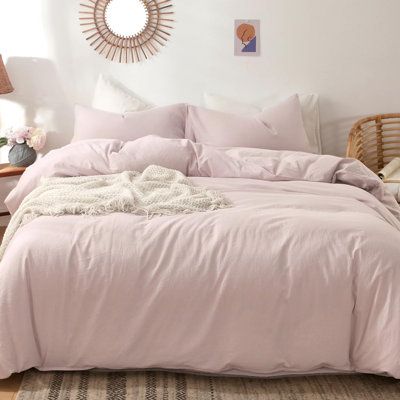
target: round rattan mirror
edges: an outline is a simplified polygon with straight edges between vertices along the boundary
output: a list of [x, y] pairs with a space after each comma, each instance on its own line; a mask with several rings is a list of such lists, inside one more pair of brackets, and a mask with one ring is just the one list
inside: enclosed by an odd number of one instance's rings
[[80, 22], [87, 40], [92, 47], [108, 59], [122, 63], [132, 63], [144, 60], [157, 53], [162, 46], [164, 46], [170, 36], [171, 25], [173, 21], [172, 0], [82, 0], [80, 12]]

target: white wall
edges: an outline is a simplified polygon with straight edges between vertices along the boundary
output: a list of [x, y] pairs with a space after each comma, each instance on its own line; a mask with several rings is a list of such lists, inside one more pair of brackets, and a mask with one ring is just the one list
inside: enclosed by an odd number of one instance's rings
[[[52, 132], [48, 146], [53, 147], [68, 143], [73, 129], [73, 103], [89, 104], [97, 76], [99, 72], [113, 76], [153, 103], [189, 102], [200, 104], [205, 90], [248, 101], [260, 100], [273, 92], [319, 92], [324, 152], [343, 155], [348, 131], [352, 123], [363, 115], [384, 112], [400, 112], [400, 52], [399, 48], [400, 28], [400, 0], [175, 0], [176, 21], [172, 39], [159, 55], [149, 61], [138, 64], [120, 65], [106, 60], [89, 47], [80, 31], [78, 20], [78, 0], [0, 0], [0, 51], [8, 61], [9, 73], [16, 89], [15, 93], [0, 98], [0, 122], [2, 126], [24, 123], [42, 125]], [[233, 21], [235, 19], [261, 19], [262, 56], [258, 58], [238, 58], [233, 56]]]

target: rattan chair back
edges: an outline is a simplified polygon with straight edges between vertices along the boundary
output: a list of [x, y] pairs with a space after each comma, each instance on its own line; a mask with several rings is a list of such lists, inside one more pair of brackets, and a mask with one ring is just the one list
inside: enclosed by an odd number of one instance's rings
[[351, 130], [348, 140], [347, 153], [347, 157], [357, 158], [373, 171], [377, 172], [390, 162], [394, 157], [400, 157], [400, 113], [394, 113], [392, 114], [382, 114], [364, 118], [355, 123]]

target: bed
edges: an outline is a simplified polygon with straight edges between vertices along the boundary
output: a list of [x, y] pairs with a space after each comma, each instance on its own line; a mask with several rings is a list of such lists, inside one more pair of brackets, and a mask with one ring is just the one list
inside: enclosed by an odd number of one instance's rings
[[126, 369], [163, 369], [193, 371], [202, 373], [265, 376], [327, 372], [360, 372], [390, 375], [400, 379], [400, 290], [400, 238], [399, 207], [392, 196], [386, 192], [378, 178], [358, 161], [301, 152], [234, 147], [217, 147], [177, 138], [162, 138], [151, 135], [131, 141], [95, 139], [74, 143], [52, 152], [28, 169], [7, 200], [7, 206], [14, 213], [44, 177], [85, 176], [115, 174], [121, 171], [143, 171], [148, 165], [158, 165], [186, 174], [194, 185], [217, 191], [228, 199], [232, 206], [212, 211], [147, 218], [140, 215], [121, 213], [93, 216], [78, 215], [40, 216], [21, 226], [8, 244], [0, 264], [0, 378], [34, 367], [41, 370]]

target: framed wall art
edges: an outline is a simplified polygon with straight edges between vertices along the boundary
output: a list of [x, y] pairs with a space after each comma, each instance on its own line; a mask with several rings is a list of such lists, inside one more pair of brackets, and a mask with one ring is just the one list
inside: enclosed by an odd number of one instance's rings
[[260, 56], [260, 20], [234, 20], [234, 52], [235, 56]]

